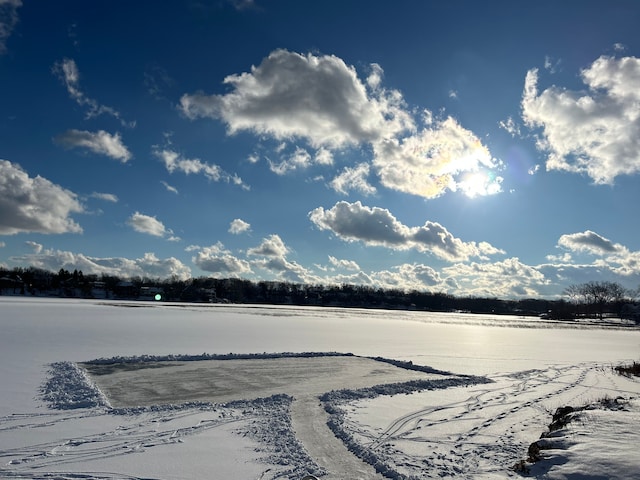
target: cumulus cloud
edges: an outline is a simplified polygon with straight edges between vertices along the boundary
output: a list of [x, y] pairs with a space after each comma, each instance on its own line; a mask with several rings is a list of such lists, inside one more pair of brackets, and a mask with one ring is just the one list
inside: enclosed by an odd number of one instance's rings
[[136, 212], [126, 221], [135, 231], [159, 237], [168, 237], [168, 240], [173, 241], [179, 241], [178, 237], [173, 236], [173, 230], [165, 228], [165, 225], [154, 216], [149, 216]]
[[540, 289], [550, 282], [538, 268], [524, 264], [517, 258], [509, 258], [504, 260], [492, 263], [488, 262], [482, 263], [477, 262], [465, 263], [458, 263], [442, 269], [441, 275], [451, 278], [466, 295], [476, 296], [510, 298], [515, 297], [535, 297], [540, 295]]
[[581, 72], [582, 79], [588, 91], [573, 91], [554, 86], [538, 92], [538, 69], [532, 69], [527, 73], [522, 101], [522, 113], [525, 123], [531, 128], [542, 128], [537, 147], [548, 154], [546, 165], [548, 170], [559, 170], [588, 175], [597, 184], [613, 184], [616, 176], [640, 173], [640, 59], [633, 57], [618, 58], [602, 56]]
[[350, 242], [359, 241], [370, 246], [380, 246], [397, 250], [415, 249], [421, 252], [429, 252], [444, 260], [451, 261], [457, 261], [466, 260], [472, 257], [486, 258], [487, 255], [492, 255], [504, 252], [485, 242], [464, 242], [454, 236], [438, 223], [427, 221], [422, 227], [409, 227], [404, 225], [395, 218], [389, 210], [376, 207], [371, 208], [363, 205], [359, 202], [351, 203], [342, 201], [337, 203], [329, 210], [319, 207], [309, 213], [310, 220], [321, 230], [329, 230], [342, 239]]
[[61, 61], [54, 64], [53, 68], [53, 72], [65, 86], [71, 98], [80, 106], [86, 108], [86, 119], [93, 118], [105, 114], [112, 116], [120, 121], [123, 126], [130, 127], [135, 126], [135, 122], [128, 122], [124, 121], [120, 113], [111, 107], [102, 105], [94, 99], [87, 96], [80, 88], [80, 73], [76, 63], [73, 59], [66, 58]]
[[29, 232], [49, 234], [68, 233], [82, 233], [82, 228], [69, 217], [73, 213], [82, 213], [84, 209], [76, 194], [39, 176], [32, 178], [18, 165], [5, 160], [0, 160], [0, 235], [10, 235]]
[[223, 82], [232, 88], [231, 93], [208, 95], [204, 93], [186, 94], [181, 97], [180, 109], [189, 118], [218, 118], [226, 123], [231, 134], [244, 130], [281, 139], [302, 138], [314, 146], [335, 148], [358, 144], [392, 136], [414, 126], [411, 117], [405, 112], [402, 98], [398, 92], [378, 89], [371, 91], [360, 81], [354, 68], [335, 56], [327, 55], [300, 54], [281, 49], [274, 51], [257, 66], [252, 66], [251, 71], [226, 77]]
[[289, 250], [279, 235], [273, 234], [262, 240], [261, 244], [256, 247], [249, 249], [247, 253], [250, 255], [256, 255], [272, 257], [285, 257]]
[[188, 280], [191, 276], [191, 270], [179, 260], [173, 257], [163, 259], [159, 258], [153, 253], [145, 253], [143, 257], [135, 259], [131, 259], [119, 257], [110, 257], [104, 258], [87, 256], [81, 253], [49, 249], [45, 249], [35, 253], [21, 256], [11, 257], [12, 261], [30, 265], [37, 268], [52, 271], [57, 271], [62, 268], [69, 270], [81, 270], [86, 274], [103, 274], [117, 276], [123, 278], [141, 277], [160, 278], [168, 278], [175, 277], [181, 280]]
[[252, 248], [247, 251], [248, 255], [259, 257], [251, 262], [253, 266], [266, 270], [276, 275], [279, 279], [295, 283], [317, 283], [320, 279], [306, 268], [296, 262], [288, 260], [286, 257], [290, 251], [278, 234], [273, 234], [268, 237], [263, 238], [262, 242], [256, 247]]
[[233, 255], [230, 251], [226, 249], [222, 243], [219, 242], [211, 247], [194, 247], [197, 251], [196, 255], [192, 257], [192, 262], [202, 270], [214, 274], [218, 274], [222, 276], [229, 276], [237, 278], [244, 274], [248, 274], [253, 273], [249, 263], [245, 260], [240, 259]]
[[502, 178], [495, 173], [501, 169], [500, 163], [493, 159], [489, 151], [473, 133], [461, 127], [455, 119], [449, 117], [442, 121], [434, 121], [431, 126], [414, 135], [401, 139], [391, 138], [374, 144], [374, 165], [378, 172], [382, 184], [388, 188], [428, 198], [435, 198], [449, 190], [453, 191], [460, 190], [470, 196], [495, 194], [501, 191]]
[[560, 246], [576, 252], [584, 252], [598, 255], [615, 253], [620, 251], [624, 248], [619, 244], [615, 244], [611, 241], [592, 231], [588, 230], [580, 233], [568, 234], [562, 235], [557, 243]]
[[169, 172], [179, 171], [187, 175], [194, 174], [201, 174], [210, 180], [216, 182], [222, 181], [239, 186], [246, 190], [250, 189], [236, 174], [232, 175], [224, 171], [220, 166], [203, 162], [199, 159], [190, 159], [171, 149], [165, 148], [154, 147], [152, 153], [158, 158], [164, 162], [165, 166]]
[[11, 35], [19, 19], [18, 14], [18, 8], [22, 6], [22, 0], [0, 0], [0, 55], [5, 54], [7, 51], [6, 42]]
[[438, 272], [431, 267], [420, 264], [402, 264], [391, 269], [370, 273], [369, 277], [372, 284], [378, 288], [389, 289], [396, 289], [404, 291], [408, 291], [415, 290], [419, 291], [430, 290], [443, 290], [444, 286], [443, 281]]
[[354, 271], [360, 271], [360, 266], [354, 261], [350, 260], [338, 259], [330, 255], [328, 257], [331, 265], [336, 268], [344, 269]]
[[355, 191], [367, 195], [372, 195], [377, 192], [376, 188], [369, 183], [367, 179], [370, 173], [370, 165], [364, 162], [352, 167], [345, 167], [330, 183], [331, 188], [337, 192], [346, 195], [351, 191]]
[[243, 220], [238, 218], [239, 219], [235, 219], [230, 223], [229, 232], [236, 235], [244, 233], [250, 231], [251, 225]]
[[119, 132], [113, 135], [103, 130], [92, 132], [73, 129], [70, 129], [54, 138], [55, 142], [68, 149], [75, 148], [85, 148], [95, 153], [107, 156], [125, 163], [131, 159], [132, 155], [123, 143]]
[[[206, 94], [202, 92], [182, 95], [180, 107], [187, 118], [215, 118], [227, 124], [229, 134], [245, 131], [280, 141], [302, 141], [318, 150], [315, 158], [304, 148], [298, 147], [292, 155], [268, 162], [271, 170], [280, 175], [315, 165], [333, 165], [333, 152], [350, 147], [370, 146], [374, 155], [372, 164], [383, 185], [388, 188], [433, 199], [449, 190], [462, 192], [470, 196], [495, 194], [501, 192], [501, 163], [492, 158], [488, 150], [473, 133], [463, 128], [453, 118], [437, 121], [427, 109], [422, 114], [422, 122], [428, 126], [418, 133], [413, 112], [409, 110], [400, 92], [382, 87], [383, 71], [379, 64], [372, 64], [368, 75], [363, 82], [354, 68], [336, 56], [328, 55], [300, 54], [283, 50], [276, 50], [248, 72], [227, 76], [223, 82], [232, 88], [227, 94]], [[368, 195], [376, 191], [364, 178], [365, 163], [344, 170], [333, 182], [332, 187], [341, 193], [352, 189]]]
[[[568, 250], [572, 253], [585, 253], [595, 257], [590, 264], [576, 264], [572, 262], [573, 257], [570, 253], [561, 257], [563, 271], [570, 267], [578, 271], [587, 269], [594, 270], [593, 277], [600, 278], [604, 275], [610, 275], [602, 280], [618, 281], [613, 275], [629, 278], [636, 278], [640, 283], [640, 251], [631, 251], [628, 247], [610, 240], [592, 231], [588, 230], [583, 232], [562, 235], [558, 241], [558, 246]], [[555, 257], [550, 257], [550, 261], [560, 261]]]

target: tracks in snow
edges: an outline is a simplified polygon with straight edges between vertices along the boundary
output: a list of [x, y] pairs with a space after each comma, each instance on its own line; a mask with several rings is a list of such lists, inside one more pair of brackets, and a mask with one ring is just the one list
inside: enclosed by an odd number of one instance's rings
[[433, 477], [452, 476], [470, 478], [495, 475], [498, 471], [505, 475], [514, 460], [523, 456], [529, 443], [543, 431], [548, 423], [549, 413], [566, 404], [576, 405], [590, 403], [606, 395], [615, 396], [622, 394], [638, 395], [638, 388], [629, 388], [624, 379], [605, 368], [587, 364], [565, 366], [552, 366], [547, 369], [492, 376], [495, 384], [471, 386], [460, 392], [446, 392], [430, 391], [417, 394], [415, 403], [427, 404], [423, 408], [407, 410], [382, 428], [358, 423], [359, 416], [347, 415], [346, 421], [364, 448], [368, 448], [405, 475], [423, 475], [427, 469]]

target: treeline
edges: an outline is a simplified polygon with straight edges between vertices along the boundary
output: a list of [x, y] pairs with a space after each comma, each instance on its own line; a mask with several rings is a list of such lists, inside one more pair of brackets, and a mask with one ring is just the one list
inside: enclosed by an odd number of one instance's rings
[[0, 294], [55, 296], [67, 297], [192, 302], [305, 305], [416, 310], [446, 312], [457, 311], [475, 313], [485, 313], [539, 316], [555, 319], [570, 319], [579, 317], [612, 315], [633, 318], [637, 309], [636, 303], [630, 296], [620, 295], [604, 298], [600, 296], [594, 303], [589, 296], [581, 297], [575, 294], [577, 286], [565, 293], [568, 298], [555, 300], [533, 299], [506, 300], [493, 297], [459, 297], [442, 292], [410, 291], [377, 288], [364, 285], [313, 285], [274, 281], [253, 281], [233, 278], [223, 279], [201, 277], [184, 280], [178, 278], [158, 279], [136, 277], [131, 279], [124, 279], [111, 275], [84, 274], [81, 270], [52, 272], [31, 267], [8, 270], [0, 268]]

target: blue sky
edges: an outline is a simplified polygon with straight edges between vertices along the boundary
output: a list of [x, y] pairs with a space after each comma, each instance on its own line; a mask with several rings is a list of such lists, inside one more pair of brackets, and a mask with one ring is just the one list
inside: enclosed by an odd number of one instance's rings
[[242, 0], [47, 2], [0, 0], [0, 264], [155, 278], [208, 276], [329, 284], [344, 283], [509, 298], [558, 297], [568, 285], [590, 281], [615, 281], [635, 290], [640, 284], [640, 228], [635, 210], [640, 203], [640, 33], [640, 5], [634, 1], [455, 1], [337, 2]]

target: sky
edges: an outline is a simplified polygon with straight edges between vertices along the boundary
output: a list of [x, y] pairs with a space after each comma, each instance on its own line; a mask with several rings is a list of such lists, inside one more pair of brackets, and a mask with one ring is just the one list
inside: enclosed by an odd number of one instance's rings
[[640, 3], [628, 0], [578, 1], [296, 1], [292, 0], [78, 1], [0, 0], [0, 265], [134, 277], [187, 279], [204, 276], [313, 284], [353, 284], [384, 288], [506, 298], [559, 298], [568, 286], [591, 281], [612, 281], [634, 290], [640, 285], [640, 227], [636, 211], [640, 198]]

